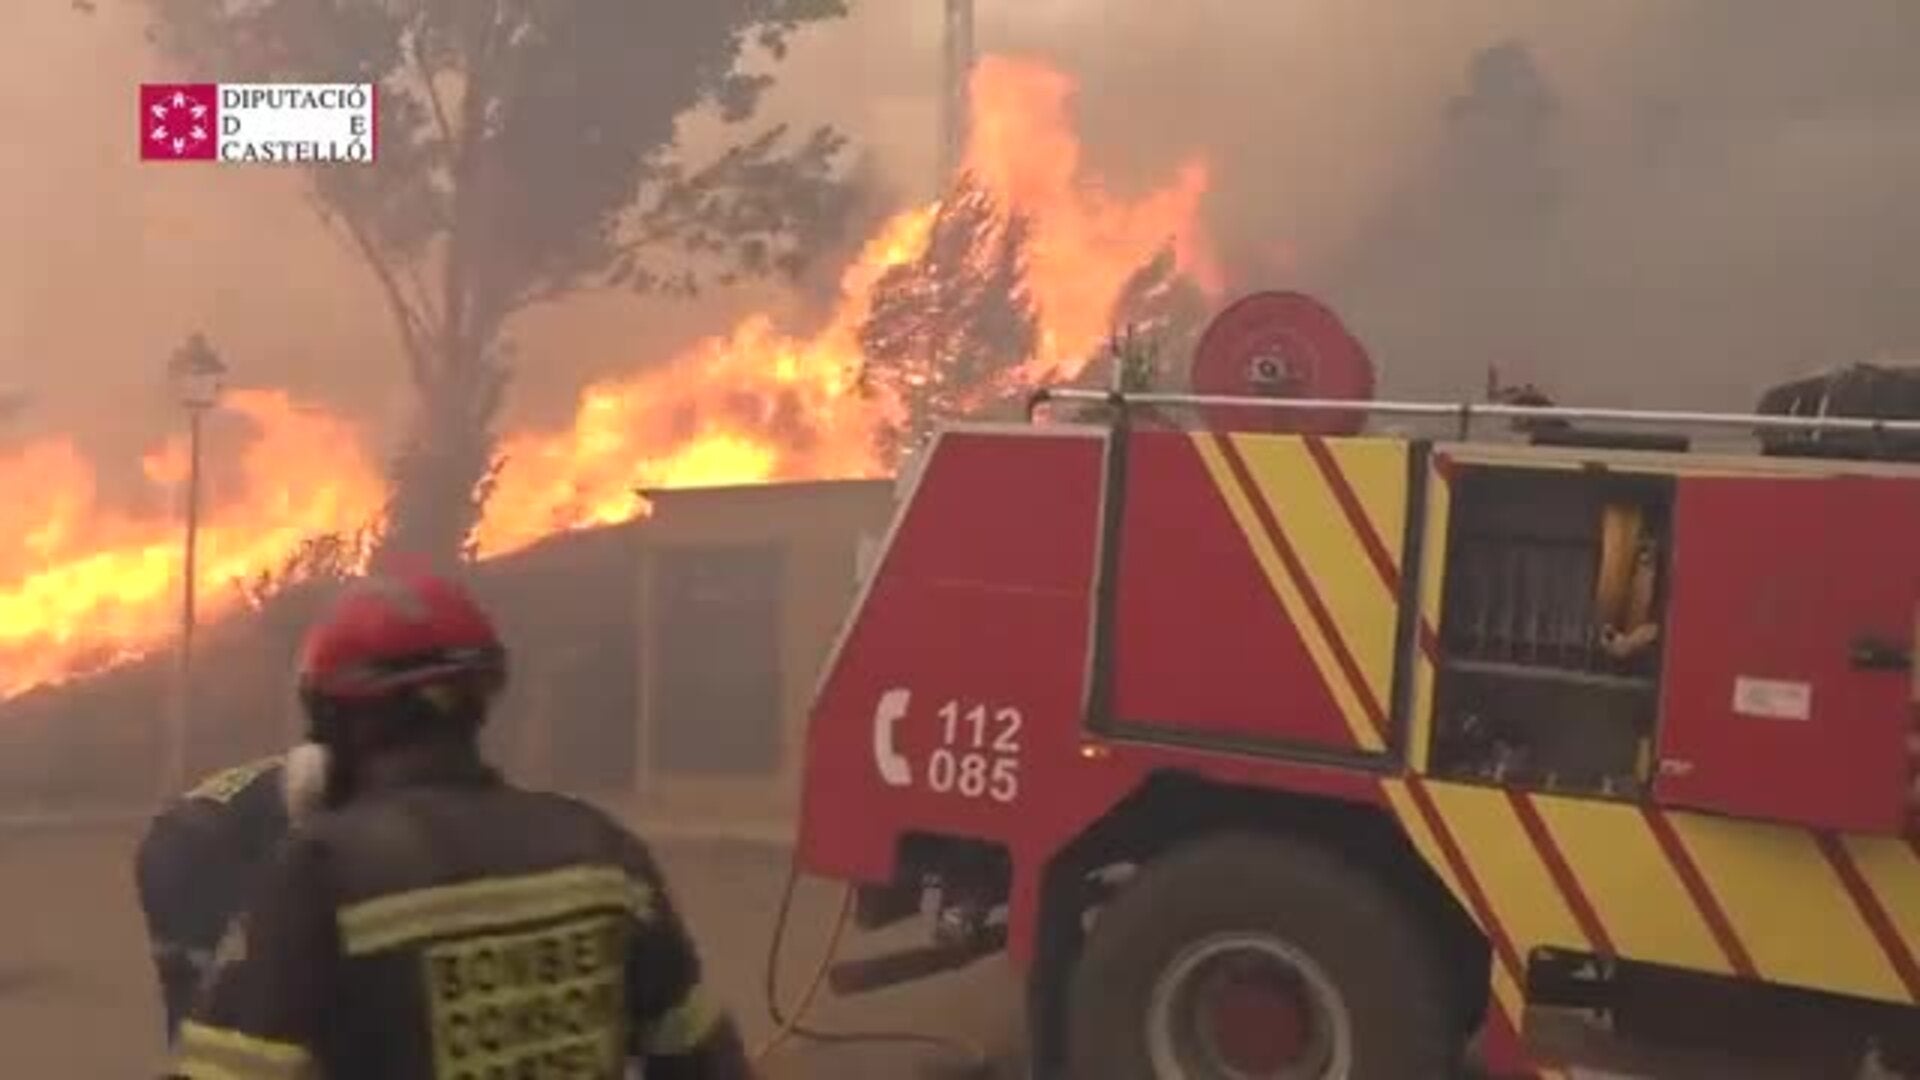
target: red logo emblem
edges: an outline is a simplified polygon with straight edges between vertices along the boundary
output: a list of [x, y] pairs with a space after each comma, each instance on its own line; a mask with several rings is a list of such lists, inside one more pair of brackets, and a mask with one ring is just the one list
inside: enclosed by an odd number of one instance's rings
[[216, 84], [142, 84], [140, 88], [140, 159], [148, 161], [208, 161], [215, 160], [218, 142], [218, 92]]

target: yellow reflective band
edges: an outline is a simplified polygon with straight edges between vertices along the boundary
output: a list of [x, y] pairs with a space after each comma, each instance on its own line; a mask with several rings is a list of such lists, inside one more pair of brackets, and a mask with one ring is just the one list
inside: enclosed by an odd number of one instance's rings
[[711, 1036], [723, 1015], [706, 994], [703, 986], [696, 985], [683, 999], [679, 1005], [669, 1011], [649, 1028], [644, 1039], [644, 1050], [649, 1056], [667, 1057], [687, 1054], [696, 1049]]
[[344, 907], [337, 916], [345, 953], [354, 957], [430, 938], [556, 918], [598, 909], [617, 909], [643, 920], [652, 912], [652, 890], [616, 866], [579, 866], [552, 871], [416, 890]]
[[178, 1042], [178, 1055], [173, 1065], [173, 1073], [189, 1080], [315, 1080], [317, 1073], [310, 1055], [302, 1047], [246, 1035], [233, 1031], [190, 1021], [181, 1024]]
[[184, 799], [222, 804], [228, 803], [262, 774], [280, 764], [283, 759], [279, 756], [273, 756], [225, 769], [206, 778], [185, 794]]

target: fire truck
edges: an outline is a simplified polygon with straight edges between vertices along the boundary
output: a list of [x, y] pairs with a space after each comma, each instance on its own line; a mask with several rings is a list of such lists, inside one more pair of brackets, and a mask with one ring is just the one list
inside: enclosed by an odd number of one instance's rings
[[854, 925], [870, 931], [931, 914], [932, 944], [836, 969], [843, 993], [946, 969], [1001, 950], [1024, 977], [1032, 1076], [1098, 1080], [1228, 1080], [1251, 1077], [1429, 1080], [1462, 1075], [1565, 1076], [1580, 1051], [1555, 1048], [1541, 1016], [1593, 1017], [1618, 1040], [1735, 1044], [1760, 1055], [1811, 1054], [1804, 1075], [1846, 1078], [1863, 1059], [1912, 1071], [1920, 1040], [1920, 849], [1914, 829], [1920, 683], [1912, 664], [1920, 592], [1920, 421], [1886, 388], [1917, 386], [1911, 373], [1869, 368], [1779, 387], [1753, 415], [1559, 408], [1536, 399], [1447, 404], [1375, 401], [1366, 351], [1329, 310], [1300, 294], [1267, 292], [1230, 305], [1198, 343], [1188, 393], [1042, 389], [1027, 423], [960, 424], [943, 430], [902, 474], [896, 517], [824, 668], [809, 723], [798, 859], [805, 871], [855, 886]]

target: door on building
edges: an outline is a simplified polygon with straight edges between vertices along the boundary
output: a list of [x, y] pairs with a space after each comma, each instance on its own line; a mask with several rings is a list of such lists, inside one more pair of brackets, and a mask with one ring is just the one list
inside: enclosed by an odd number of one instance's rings
[[785, 562], [783, 547], [773, 544], [662, 547], [655, 552], [653, 616], [647, 623], [653, 660], [648, 672], [650, 772], [669, 775], [728, 777], [771, 775], [779, 769], [782, 746], [782, 676], [780, 651]]

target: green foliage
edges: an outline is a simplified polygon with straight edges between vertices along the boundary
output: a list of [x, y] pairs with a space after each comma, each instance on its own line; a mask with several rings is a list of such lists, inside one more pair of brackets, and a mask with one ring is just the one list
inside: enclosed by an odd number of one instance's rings
[[829, 129], [816, 130], [789, 151], [784, 127], [753, 137], [703, 166], [692, 167], [675, 156], [676, 124], [689, 111], [712, 105], [732, 124], [750, 119], [772, 77], [739, 70], [754, 45], [780, 56], [789, 35], [806, 23], [843, 15], [842, 0], [156, 0], [151, 0], [157, 44], [190, 71], [225, 80], [371, 81], [381, 84], [379, 165], [314, 169], [314, 187], [325, 208], [385, 261], [415, 262], [438, 241], [462, 245], [451, 252], [464, 316], [476, 330], [527, 302], [608, 278], [650, 285], [698, 280], [689, 267], [670, 271], [646, 260], [672, 251], [728, 261], [733, 271], [772, 272], [798, 264], [805, 240], [846, 209], [831, 168], [844, 140]]
[[[1103, 356], [1091, 360], [1072, 382], [1082, 388], [1111, 389], [1116, 364], [1120, 374], [1120, 389], [1128, 394], [1168, 391], [1184, 380], [1186, 362], [1209, 313], [1205, 295], [1180, 270], [1174, 248], [1169, 244], [1142, 266], [1127, 280], [1113, 306], [1109, 320], [1117, 329]], [[1066, 411], [1073, 420], [1084, 423], [1109, 423], [1114, 417], [1110, 406], [1100, 403], [1079, 405]], [[1131, 415], [1137, 422], [1171, 415], [1166, 408], [1133, 408]]]
[[425, 407], [395, 470], [396, 501], [389, 542], [428, 555], [454, 556], [472, 530], [509, 367], [501, 342], [508, 319], [530, 306], [582, 288], [613, 286], [688, 292], [707, 282], [794, 272], [851, 209], [851, 197], [835, 171], [843, 138], [826, 128], [793, 140], [783, 127], [751, 135], [709, 163], [689, 163], [676, 152], [677, 127], [686, 114], [709, 106], [731, 125], [750, 120], [772, 77], [744, 69], [756, 48], [777, 59], [800, 27], [845, 14], [845, 0], [148, 0], [153, 42], [192, 79], [378, 82], [378, 164], [310, 169], [312, 201], [323, 218], [362, 256], [379, 283]]
[[[1208, 301], [1198, 287], [1181, 272], [1174, 247], [1169, 243], [1131, 276], [1113, 305], [1110, 320], [1114, 326], [1126, 328], [1137, 366], [1142, 355], [1150, 357], [1150, 368], [1131, 368], [1123, 378], [1126, 389], [1137, 392], [1150, 388], [1163, 389], [1165, 384], [1185, 374], [1174, 366], [1189, 355], [1209, 316]], [[1134, 385], [1131, 379], [1149, 378], [1151, 384]]]
[[1120, 389], [1127, 393], [1146, 393], [1157, 389], [1160, 381], [1159, 343], [1157, 339], [1136, 334], [1127, 334], [1120, 338], [1114, 360], [1120, 367]]
[[1012, 389], [1010, 379], [1032, 355], [1037, 343], [1036, 311], [1024, 278], [1030, 223], [1024, 215], [1009, 211], [971, 177], [963, 176], [938, 206], [925, 251], [915, 260], [890, 268], [877, 282], [861, 333], [862, 355], [861, 386], [900, 401], [906, 412], [900, 424], [881, 432], [879, 451], [889, 464], [924, 439], [939, 422], [961, 417], [989, 405]]

